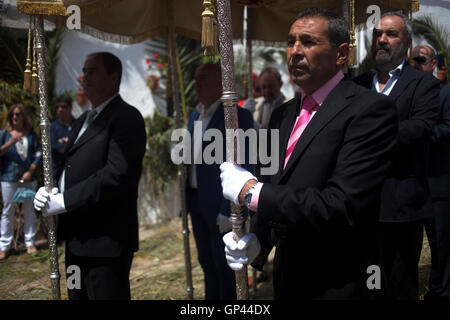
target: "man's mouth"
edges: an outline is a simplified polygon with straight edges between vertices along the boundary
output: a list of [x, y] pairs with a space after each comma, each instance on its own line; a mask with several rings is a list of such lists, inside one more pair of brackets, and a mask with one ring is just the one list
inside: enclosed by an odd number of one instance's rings
[[291, 66], [291, 69], [294, 70], [298, 70], [302, 71], [306, 70], [306, 66], [300, 65], [294, 65], [296, 66]]
[[377, 54], [380, 50], [381, 51], [388, 53], [389, 51], [389, 49], [385, 48], [379, 48], [376, 50]]

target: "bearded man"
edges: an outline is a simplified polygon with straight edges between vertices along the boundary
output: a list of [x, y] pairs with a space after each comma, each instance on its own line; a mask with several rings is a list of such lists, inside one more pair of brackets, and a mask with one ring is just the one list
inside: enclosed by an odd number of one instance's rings
[[396, 102], [399, 120], [399, 138], [397, 151], [391, 172], [382, 189], [380, 213], [380, 241], [382, 253], [382, 270], [386, 275], [388, 296], [392, 299], [418, 299], [418, 266], [422, 245], [424, 219], [431, 217], [432, 203], [427, 178], [429, 144], [433, 126], [439, 115], [439, 81], [430, 74], [413, 68], [406, 60], [407, 51], [411, 43], [412, 25], [408, 18], [402, 14], [389, 12], [383, 15], [373, 32], [372, 53], [375, 70], [364, 74], [354, 79], [356, 83], [388, 96]]

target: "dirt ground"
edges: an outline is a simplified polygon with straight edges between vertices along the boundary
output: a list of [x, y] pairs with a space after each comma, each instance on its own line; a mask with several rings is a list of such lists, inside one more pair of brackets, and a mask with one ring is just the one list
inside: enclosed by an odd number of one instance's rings
[[[140, 249], [135, 255], [130, 276], [132, 299], [137, 300], [180, 300], [187, 299], [183, 242], [180, 219], [176, 219], [167, 224], [154, 226], [140, 231]], [[0, 261], [0, 300], [47, 300], [52, 299], [52, 293], [50, 288], [48, 251], [45, 240], [38, 244], [38, 252], [32, 255], [25, 254], [25, 249], [11, 250], [7, 259]], [[190, 244], [192, 271], [192, 276], [194, 291], [194, 299], [199, 300], [204, 299], [203, 273], [198, 263], [194, 239], [191, 232], [190, 237]], [[426, 285], [430, 267], [430, 250], [425, 236], [420, 265], [420, 299], [426, 291]], [[269, 278], [266, 282], [258, 283], [256, 293], [250, 288], [250, 296], [254, 299], [273, 299], [271, 278], [269, 272]], [[59, 260], [61, 292], [62, 299], [67, 299], [66, 282], [64, 267], [64, 248], [59, 246]], [[252, 273], [250, 269], [248, 278], [252, 279]]]

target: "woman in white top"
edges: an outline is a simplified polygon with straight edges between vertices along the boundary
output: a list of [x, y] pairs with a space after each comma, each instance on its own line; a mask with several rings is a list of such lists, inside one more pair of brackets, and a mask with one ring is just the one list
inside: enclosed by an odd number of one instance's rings
[[[36, 184], [34, 174], [38, 164], [41, 160], [41, 150], [38, 137], [32, 128], [30, 120], [25, 108], [22, 104], [15, 104], [10, 107], [8, 113], [6, 127], [5, 129], [0, 130], [0, 176], [3, 204], [1, 223], [0, 252], [0, 261], [6, 257], [6, 253], [10, 248], [13, 237], [14, 216], [16, 205], [13, 201], [14, 195], [18, 188], [22, 187], [35, 190]], [[36, 251], [34, 241], [36, 230], [36, 219], [33, 204], [33, 199], [23, 200], [22, 208], [24, 215], [24, 223], [25, 243], [27, 247], [27, 253], [31, 254]]]

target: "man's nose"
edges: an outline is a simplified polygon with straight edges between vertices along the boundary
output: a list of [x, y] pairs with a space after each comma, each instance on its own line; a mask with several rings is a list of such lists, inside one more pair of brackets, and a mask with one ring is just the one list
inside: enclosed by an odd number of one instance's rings
[[292, 54], [295, 55], [303, 55], [304, 51], [304, 47], [301, 43], [300, 41], [296, 41], [293, 46]]
[[387, 40], [387, 35], [384, 33], [383, 33], [379, 36], [378, 37], [377, 42], [380, 43], [385, 43], [389, 42]]

